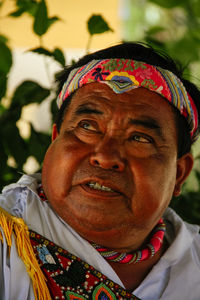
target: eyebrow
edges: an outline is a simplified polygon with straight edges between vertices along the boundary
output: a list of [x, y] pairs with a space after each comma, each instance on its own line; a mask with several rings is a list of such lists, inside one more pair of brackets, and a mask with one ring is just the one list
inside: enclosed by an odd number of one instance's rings
[[147, 116], [143, 117], [141, 118], [143, 119], [130, 119], [129, 122], [130, 124], [135, 125], [141, 126], [147, 128], [147, 129], [151, 129], [155, 131], [157, 135], [163, 139], [164, 140], [165, 140], [162, 129], [158, 122], [154, 119], [150, 117], [145, 117]]
[[103, 112], [95, 108], [90, 106], [87, 104], [81, 104], [83, 105], [79, 105], [75, 111], [74, 114], [76, 116], [87, 114], [93, 114], [102, 115], [103, 113]]
[[[158, 122], [155, 119], [148, 116], [141, 116], [140, 119], [136, 119], [130, 118], [129, 120], [129, 124], [139, 126], [145, 127], [145, 128], [154, 130], [158, 136], [165, 140], [162, 129]], [[104, 115], [102, 114], [104, 113], [96, 108], [92, 107], [93, 105], [90, 106], [90, 104], [80, 104], [76, 109], [73, 114], [73, 118], [75, 118], [77, 116], [88, 114]]]

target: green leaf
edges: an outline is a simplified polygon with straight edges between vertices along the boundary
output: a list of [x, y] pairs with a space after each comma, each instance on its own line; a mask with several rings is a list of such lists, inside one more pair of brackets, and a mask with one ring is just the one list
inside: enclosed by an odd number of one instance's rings
[[54, 59], [60, 63], [64, 68], [65, 64], [65, 58], [63, 53], [59, 48], [55, 48], [55, 49], [52, 54], [53, 54]]
[[32, 3], [36, 1], [32, 0], [17, 0], [16, 3], [17, 6], [20, 7], [26, 7], [26, 6], [31, 4]]
[[195, 0], [192, 4], [193, 9], [194, 13], [197, 17], [200, 17], [200, 1], [198, 0], [196, 2]]
[[196, 47], [199, 47], [200, 41], [200, 26], [196, 26], [196, 28], [190, 31], [191, 35], [193, 39], [197, 44]]
[[57, 21], [58, 21], [61, 19], [56, 16], [49, 18], [48, 19], [48, 28]]
[[[0, 160], [0, 189], [1, 191], [3, 187], [11, 183], [16, 182], [18, 181], [21, 176], [21, 174], [15, 168], [8, 166], [5, 163], [5, 168], [2, 168], [2, 163]], [[5, 159], [5, 162], [7, 162], [7, 159]], [[1, 156], [1, 151], [0, 154]]]
[[154, 35], [161, 32], [165, 30], [165, 28], [161, 26], [152, 26], [154, 27], [150, 27], [146, 32], [146, 34], [147, 36]]
[[187, 0], [150, 0], [148, 1], [156, 4], [160, 6], [166, 8], [170, 8], [168, 9], [178, 6], [182, 6], [180, 5], [184, 4], [185, 1], [189, 1]]
[[7, 76], [4, 74], [0, 74], [0, 100], [3, 96], [4, 98], [5, 92], [6, 94], [7, 82]]
[[6, 36], [2, 35], [0, 35], [0, 43], [7, 43], [8, 39]]
[[30, 49], [29, 51], [40, 54], [52, 57], [53, 55], [50, 51], [42, 47], [37, 47], [39, 48]]
[[24, 8], [20, 8], [15, 11], [9, 14], [9, 16], [14, 17], [18, 17], [22, 15], [26, 10]]
[[27, 105], [31, 103], [41, 103], [45, 98], [49, 96], [50, 92], [51, 91], [42, 87], [37, 83], [32, 81], [25, 81], [19, 86], [18, 86], [14, 93], [14, 94], [12, 99], [11, 108], [21, 106]]
[[58, 48], [57, 48], [52, 52], [51, 52], [48, 50], [42, 47], [38, 47], [40, 48], [37, 48], [29, 50], [29, 51], [43, 55], [49, 56], [52, 57], [63, 66], [65, 66], [65, 58], [63, 52]]
[[39, 132], [35, 131], [35, 130], [32, 125], [31, 128], [31, 134], [29, 140], [28, 139], [29, 154], [35, 157], [39, 163], [40, 165], [42, 162], [47, 149], [51, 142], [51, 138], [49, 135]]
[[99, 34], [109, 31], [113, 31], [109, 26], [107, 22], [105, 21], [101, 15], [92, 15], [87, 22], [88, 30], [90, 34], [90, 35]]
[[190, 192], [183, 194], [179, 197], [173, 198], [171, 204], [170, 202], [170, 207], [171, 207], [186, 221], [190, 223], [200, 224], [200, 207], [199, 196], [199, 192], [195, 193], [196, 192]]
[[36, 14], [38, 4], [37, 1], [31, 1], [31, 3], [28, 7], [27, 5], [26, 12], [28, 13], [32, 16], [34, 17]]
[[15, 124], [7, 122], [7, 124], [4, 124], [3, 129], [1, 132], [1, 136], [3, 145], [5, 150], [5, 153], [9, 156], [13, 156], [17, 164], [21, 169], [26, 160], [27, 154], [27, 147], [25, 142], [21, 137], [19, 133], [19, 131]]
[[165, 51], [166, 49], [165, 43], [161, 41], [160, 41], [157, 39], [150, 36], [146, 36], [145, 38], [145, 42], [150, 45], [156, 49], [160, 49], [161, 51]]
[[6, 109], [1, 103], [0, 106], [0, 118], [1, 116], [1, 115], [5, 113]]
[[4, 168], [4, 172], [2, 172], [2, 179], [0, 183], [0, 188], [2, 191], [2, 187], [3, 187], [11, 183], [16, 182], [18, 181], [21, 176], [18, 171], [14, 168], [6, 165], [5, 170]]
[[5, 43], [1, 42], [0, 43], [0, 72], [6, 74], [8, 73], [12, 65], [12, 55], [11, 51]]
[[19, 12], [15, 11], [18, 13], [16, 14], [20, 13], [20, 9], [22, 12], [26, 12], [33, 16], [35, 15], [38, 4], [39, 3], [35, 0], [17, 0], [17, 4]]
[[14, 124], [18, 121], [21, 116], [21, 108], [18, 104], [18, 106], [14, 106], [9, 108], [10, 109], [5, 109], [3, 112], [3, 109], [0, 115], [0, 128], [3, 128], [4, 126], [4, 124], [10, 123]]
[[52, 117], [55, 117], [53, 118], [52, 119], [53, 124], [55, 121], [56, 115], [57, 117], [58, 109], [56, 101], [56, 98], [52, 100], [51, 103], [50, 109]]
[[[174, 43], [168, 43], [168, 51], [171, 56], [176, 59], [177, 59], [185, 65], [192, 62], [192, 61], [196, 61], [199, 60], [199, 51], [197, 45], [195, 41], [191, 36], [190, 34], [186, 35], [183, 38], [179, 40]], [[192, 52], [191, 50], [192, 48]]]
[[4, 146], [3, 146], [2, 142], [2, 138], [0, 135], [0, 158], [1, 156], [0, 163], [0, 172], [1, 172], [6, 168], [6, 164], [8, 157], [8, 156], [5, 152]]
[[29, 0], [25, 1], [24, 0], [20, 1], [16, 1], [18, 2], [16, 3], [18, 8], [17, 10], [9, 14], [9, 16], [14, 17], [19, 17], [24, 13], [26, 12], [33, 16], [35, 15], [37, 7], [38, 6], [37, 1], [33, 0]]
[[35, 16], [35, 18], [33, 26], [34, 32], [39, 36], [41, 36], [46, 33], [46, 32], [48, 28], [48, 20], [47, 9], [46, 4], [44, 0], [41, 0], [38, 4]]

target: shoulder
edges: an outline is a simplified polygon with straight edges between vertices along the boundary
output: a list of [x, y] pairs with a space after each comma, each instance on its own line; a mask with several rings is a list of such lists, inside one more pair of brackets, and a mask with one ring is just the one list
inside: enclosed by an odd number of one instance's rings
[[9, 213], [14, 216], [18, 217], [22, 217], [25, 210], [26, 209], [27, 201], [32, 198], [37, 197], [37, 192], [38, 186], [41, 180], [41, 175], [39, 174], [28, 176], [30, 175], [23, 175], [17, 183], [14, 183], [7, 186], [2, 190], [2, 194], [0, 196], [0, 207], [1, 207]]
[[170, 208], [168, 208], [165, 213], [164, 217], [166, 221], [167, 225], [166, 239], [170, 245], [164, 256], [169, 257], [173, 257], [173, 261], [177, 260], [179, 262], [187, 257], [187, 260], [191, 262], [192, 261], [198, 265], [200, 270], [200, 225], [190, 224], [181, 219], [180, 215], [177, 215], [175, 211]]

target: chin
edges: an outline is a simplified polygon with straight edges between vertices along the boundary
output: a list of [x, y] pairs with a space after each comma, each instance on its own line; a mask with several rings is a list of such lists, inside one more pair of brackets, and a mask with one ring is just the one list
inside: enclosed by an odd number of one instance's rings
[[78, 234], [86, 240], [93, 242], [102, 246], [104, 246], [113, 249], [118, 249], [118, 250], [122, 248], [126, 250], [129, 248], [128, 242], [125, 242], [124, 237], [127, 236], [127, 231], [126, 233], [120, 228], [108, 228], [104, 226], [102, 226], [98, 224], [92, 224], [88, 227], [86, 226], [82, 226], [79, 224], [69, 224], [69, 222], [67, 222]]

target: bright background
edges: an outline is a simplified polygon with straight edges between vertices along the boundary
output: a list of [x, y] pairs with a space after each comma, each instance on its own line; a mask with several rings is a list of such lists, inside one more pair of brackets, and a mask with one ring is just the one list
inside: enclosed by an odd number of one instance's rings
[[[61, 21], [54, 24], [44, 38], [44, 44], [48, 47], [52, 47], [56, 45], [62, 48], [69, 49], [85, 49], [89, 35], [87, 31], [87, 21], [92, 14], [102, 14], [105, 19], [109, 21], [110, 25], [114, 30], [113, 34], [110, 32], [94, 38], [92, 45], [93, 48], [98, 48], [105, 47], [117, 42], [121, 41], [121, 23], [120, 16], [123, 10], [123, 1], [113, 0], [103, 0], [99, 1], [95, 0], [75, 0], [71, 1], [67, 0], [47, 0], [46, 3], [48, 7], [49, 15], [52, 16], [56, 15], [60, 17]], [[29, 16], [24, 15], [18, 19], [9, 17], [3, 20], [1, 24], [1, 31], [10, 37], [10, 45], [16, 47], [36, 47], [38, 44], [38, 37], [32, 33], [32, 22]], [[15, 9], [14, 1], [8, 0], [3, 4], [1, 15], [4, 16], [11, 12]]]
[[[65, 54], [66, 62], [70, 63], [72, 59], [76, 59], [86, 53], [86, 48], [89, 38], [89, 34], [87, 30], [87, 21], [92, 14], [101, 14], [108, 21], [111, 28], [113, 28], [113, 33], [112, 31], [94, 36], [91, 45], [91, 51], [105, 47], [114, 45], [122, 40], [121, 27], [121, 15], [123, 12], [123, 1], [113, 0], [103, 0], [99, 1], [95, 0], [76, 0], [72, 1], [66, 0], [47, 0], [46, 2], [50, 16], [58, 15], [62, 19], [55, 23], [44, 36], [41, 42], [50, 50], [56, 47], [61, 48]], [[61, 67], [55, 62], [37, 54], [27, 51], [39, 46], [40, 42], [38, 38], [34, 33], [32, 29], [32, 19], [26, 13], [19, 18], [13, 18], [7, 15], [16, 10], [14, 1], [10, 0], [6, 0], [2, 6], [0, 24], [1, 33], [9, 38], [9, 45], [13, 50], [13, 65], [9, 77], [8, 85], [11, 94], [15, 87], [28, 78], [32, 80], [39, 81], [41, 85], [49, 87], [53, 82], [55, 72], [59, 71]], [[41, 105], [32, 104], [24, 108], [21, 120], [19, 124], [22, 136], [28, 136], [29, 132], [28, 122], [32, 122], [37, 130], [45, 131], [49, 131], [51, 121], [49, 115], [43, 112], [48, 109], [48, 100]], [[30, 171], [28, 166], [27, 171]]]

